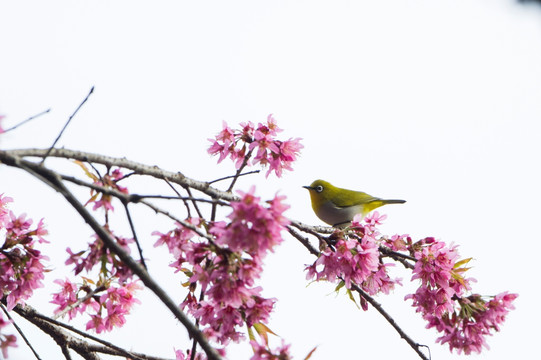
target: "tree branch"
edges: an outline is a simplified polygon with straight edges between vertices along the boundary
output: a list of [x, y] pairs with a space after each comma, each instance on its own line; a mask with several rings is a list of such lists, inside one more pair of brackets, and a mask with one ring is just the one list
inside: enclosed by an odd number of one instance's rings
[[[219, 355], [210, 346], [198, 328], [177, 307], [148, 275], [146, 271], [118, 246], [109, 233], [99, 225], [86, 209], [69, 191], [62, 182], [63, 179], [116, 197], [126, 205], [130, 202], [142, 203], [156, 212], [167, 216], [206, 239], [215, 246], [213, 239], [191, 224], [178, 219], [167, 212], [142, 199], [144, 195], [126, 194], [116, 190], [84, 182], [75, 178], [65, 176], [61, 177], [54, 172], [36, 164], [19, 158], [24, 156], [39, 157], [47, 156], [46, 150], [36, 149], [20, 150], [0, 151], [0, 161], [12, 166], [20, 167], [42, 180], [61, 193], [79, 213], [109, 248], [141, 278], [147, 287], [151, 289], [184, 325], [190, 334], [199, 343], [210, 359], [218, 359]], [[207, 182], [202, 182], [188, 178], [179, 172], [175, 173], [166, 171], [154, 166], [149, 166], [121, 158], [110, 157], [64, 149], [52, 149], [49, 156], [80, 160], [103, 165], [108, 167], [115, 166], [132, 170], [138, 174], [150, 176], [180, 185], [188, 190], [192, 188], [202, 192], [213, 199], [206, 201], [216, 205], [229, 205], [218, 200], [235, 201], [239, 199], [228, 192], [224, 192], [214, 188]], [[297, 221], [292, 221], [288, 227], [289, 233], [306, 247], [308, 251], [317, 257], [321, 253], [310, 244], [309, 239], [302, 236], [296, 229], [314, 236], [321, 241], [328, 242], [328, 237], [321, 234], [330, 234], [336, 230], [332, 227], [310, 226]], [[394, 320], [371, 296], [366, 293], [357, 285], [353, 284], [352, 289], [356, 291], [381, 314], [418, 354], [423, 360], [428, 358], [418, 349], [424, 345], [416, 343], [398, 326]], [[393, 251], [384, 247], [380, 247], [381, 253], [400, 262], [407, 268], [412, 269], [413, 265], [408, 261], [416, 261], [410, 256]], [[189, 191], [190, 197], [180, 199], [195, 201], [205, 201], [205, 199], [194, 199]]]
[[230, 201], [238, 201], [239, 198], [228, 192], [222, 191], [210, 186], [209, 183], [195, 180], [187, 177], [179, 172], [172, 172], [163, 170], [156, 166], [151, 166], [128, 160], [124, 158], [118, 158], [90, 153], [65, 149], [52, 149], [48, 155], [46, 149], [21, 149], [17, 150], [0, 151], [0, 154], [5, 154], [5, 156], [14, 156], [20, 158], [29, 156], [42, 158], [46, 155], [49, 157], [56, 157], [76, 160], [100, 164], [111, 167], [115, 166], [132, 170], [139, 174], [146, 175], [160, 179], [166, 179], [182, 186], [186, 186], [202, 192], [213, 198], [217, 198]]
[[41, 358], [31, 344], [28, 339], [25, 335], [22, 330], [13, 319], [10, 315], [5, 306], [3, 303], [0, 303], [0, 306], [6, 315], [12, 322], [12, 324], [21, 336], [23, 340], [27, 345], [30, 349], [36, 358], [36, 359], [41, 360]]
[[157, 283], [149, 275], [146, 270], [129, 255], [115, 240], [106, 229], [104, 229], [88, 211], [64, 185], [60, 176], [54, 172], [41, 165], [24, 160], [9, 154], [5, 151], [0, 151], [0, 159], [4, 164], [21, 168], [41, 179], [61, 194], [72, 206], [94, 231], [108, 248], [114, 253], [140, 278], [147, 288], [149, 288], [186, 328], [190, 335], [196, 339], [207, 355], [208, 359], [215, 360], [222, 359], [216, 351], [209, 343], [202, 333], [188, 318], [180, 309], [177, 305]]

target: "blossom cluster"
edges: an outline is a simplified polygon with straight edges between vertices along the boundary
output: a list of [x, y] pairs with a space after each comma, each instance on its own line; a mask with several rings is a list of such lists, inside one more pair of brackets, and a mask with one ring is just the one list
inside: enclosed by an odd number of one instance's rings
[[426, 238], [408, 247], [417, 260], [413, 272], [412, 280], [421, 279], [421, 285], [414, 294], [407, 295], [405, 299], [413, 299], [413, 305], [428, 323], [427, 328], [435, 328], [443, 335], [436, 340], [442, 344], [447, 343], [451, 351], [456, 349], [459, 353], [463, 352], [469, 354], [473, 351], [480, 353], [483, 347], [488, 347], [485, 336], [492, 335], [491, 330], [499, 331], [499, 326], [504, 320], [509, 310], [514, 308], [512, 304], [517, 295], [504, 292], [493, 297], [486, 302], [481, 295], [475, 294], [468, 296], [464, 295], [471, 290], [470, 284], [473, 279], [464, 278], [462, 274], [466, 271], [465, 265], [471, 259], [458, 260], [457, 246], [447, 247], [444, 242], [438, 241], [433, 238]]
[[[452, 350], [469, 354], [473, 351], [480, 352], [483, 346], [488, 347], [485, 340], [487, 335], [491, 335], [493, 330], [498, 331], [517, 295], [505, 292], [486, 299], [478, 294], [470, 295], [472, 279], [463, 277], [468, 268], [466, 266], [471, 259], [460, 260], [457, 246], [449, 246], [431, 237], [422, 239], [414, 243], [408, 235], [397, 235], [382, 238], [376, 229], [386, 217], [374, 212], [361, 222], [354, 220], [350, 228], [335, 231], [327, 240], [327, 244], [313, 264], [307, 267], [307, 278], [334, 282], [338, 280], [350, 290], [353, 283], [369, 294], [387, 293], [401, 281], [388, 277], [388, 268], [391, 264], [383, 264], [382, 247], [394, 252], [409, 252], [408, 256], [415, 260], [412, 272], [412, 281], [419, 280], [420, 285], [414, 294], [407, 295], [406, 299], [413, 300], [413, 305], [428, 323], [427, 328], [435, 328], [442, 334], [437, 341], [443, 344], [447, 343]], [[366, 303], [361, 300], [361, 304], [366, 311]]]
[[5, 117], [4, 115], [0, 115], [0, 134], [4, 133], [5, 131], [5, 130], [2, 126], [2, 122]]
[[[54, 280], [61, 288], [59, 292], [53, 294], [53, 300], [50, 302], [59, 306], [53, 312], [57, 315], [67, 313], [70, 320], [79, 314], [88, 313], [91, 319], [86, 323], [86, 330], [93, 329], [98, 333], [105, 331], [110, 331], [115, 327], [121, 327], [125, 322], [125, 315], [128, 315], [133, 305], [141, 302], [133, 296], [140, 287], [136, 282], [115, 283], [99, 286], [92, 290], [93, 281], [84, 278], [83, 284], [78, 285], [72, 282], [68, 279], [62, 280]], [[93, 296], [93, 295], [104, 291], [104, 294]]]
[[[268, 165], [267, 178], [273, 170], [278, 177], [281, 177], [283, 170], [292, 170], [291, 163], [295, 161], [300, 151], [303, 147], [300, 143], [300, 138], [291, 138], [287, 140], [277, 140], [277, 133], [281, 131], [272, 115], [268, 115], [266, 124], [258, 123], [257, 127], [251, 122], [241, 123], [242, 130], [232, 130], [224, 120], [223, 125], [223, 129], [218, 133], [214, 139], [209, 139], [212, 143], [208, 150], [211, 155], [219, 155], [218, 163], [229, 157], [234, 161], [237, 169], [240, 169], [244, 163], [253, 165], [260, 164], [264, 167]], [[251, 162], [249, 160], [253, 153], [256, 153]]]
[[[51, 303], [58, 305], [54, 312], [58, 316], [63, 316], [67, 314], [70, 320], [80, 314], [88, 314], [90, 318], [86, 325], [87, 329], [93, 329], [98, 333], [105, 331], [110, 331], [115, 327], [121, 327], [125, 322], [125, 317], [130, 311], [134, 303], [140, 302], [133, 296], [140, 287], [132, 280], [133, 274], [130, 268], [125, 264], [107, 247], [97, 234], [93, 235], [94, 240], [88, 244], [86, 249], [74, 252], [69, 246], [66, 250], [69, 256], [64, 264], [73, 266], [74, 274], [78, 275], [82, 272], [91, 273], [98, 268], [98, 277], [94, 281], [89, 277], [81, 277], [81, 281], [77, 283], [67, 279], [54, 281], [60, 286], [60, 290], [54, 294]], [[88, 176], [93, 180], [93, 184], [124, 193], [129, 193], [126, 188], [117, 184], [124, 177], [120, 169], [109, 170], [103, 175], [97, 175], [89, 171], [84, 164], [78, 162]], [[103, 209], [107, 212], [114, 210], [111, 201], [113, 196], [92, 190], [91, 197], [86, 204], [93, 203], [93, 211]], [[114, 234], [107, 223], [103, 226], [115, 240], [126, 252], [130, 253], [130, 244], [134, 243], [134, 239], [124, 237]]]
[[[31, 219], [27, 219], [25, 214], [17, 216], [11, 211], [7, 209], [7, 204], [13, 200], [0, 193], [0, 245], [0, 291], [1, 297], [5, 297], [8, 311], [12, 309], [18, 304], [22, 304], [31, 297], [35, 289], [43, 286], [42, 281], [46, 270], [43, 262], [49, 259], [35, 248], [36, 243], [47, 243], [43, 236], [47, 235], [47, 231], [44, 227], [43, 219], [33, 228]], [[0, 331], [0, 345], [4, 357], [7, 357], [7, 347], [15, 345], [15, 337], [11, 335], [3, 335]], [[0, 330], [9, 323], [0, 316]]]
[[[89, 243], [86, 249], [74, 253], [69, 246], [66, 250], [69, 256], [65, 263], [67, 265], [73, 265], [75, 276], [84, 271], [89, 272], [97, 266], [105, 276], [118, 278], [121, 283], [132, 277], [132, 272], [103, 242], [96, 234], [93, 234], [94, 241]], [[111, 232], [106, 224], [105, 227], [116, 241], [127, 253], [131, 252], [129, 245], [134, 243], [134, 239], [118, 236]]]
[[[118, 184], [119, 181], [125, 178], [125, 176], [119, 168], [113, 170], [109, 169], [104, 175], [97, 175], [88, 170], [88, 168], [81, 162], [77, 161], [76, 163], [83, 169], [88, 177], [92, 179], [94, 185], [97, 185], [111, 190], [115, 190], [128, 195], [128, 189]], [[91, 197], [85, 205], [93, 204], [93, 211], [101, 208], [107, 211], [114, 211], [114, 207], [111, 203], [112, 195], [106, 193], [98, 192], [92, 189], [91, 192]]]
[[[125, 317], [129, 312], [133, 304], [140, 302], [133, 296], [139, 287], [135, 282], [131, 281], [133, 275], [130, 269], [114, 254], [104, 244], [98, 236], [94, 235], [95, 240], [89, 244], [87, 250], [74, 253], [68, 246], [69, 257], [65, 265], [72, 265], [76, 276], [84, 270], [88, 273], [95, 268], [99, 268], [99, 278], [96, 282], [84, 276], [81, 283], [77, 284], [67, 279], [54, 281], [61, 287], [59, 291], [53, 294], [53, 300], [50, 302], [59, 306], [53, 311], [57, 314], [68, 315], [70, 320], [79, 314], [87, 313], [91, 318], [87, 325], [87, 329], [94, 329], [99, 333], [103, 331], [111, 331], [114, 326], [121, 327], [125, 321]], [[134, 240], [110, 234], [116, 239], [117, 243], [123, 247], [125, 251], [130, 252], [129, 244]]]
[[13, 200], [0, 194], [0, 229], [4, 232], [3, 236], [4, 240], [3, 244], [0, 248], [0, 291], [4, 294], [8, 294], [6, 300], [9, 311], [17, 304], [24, 304], [24, 300], [28, 299], [32, 295], [34, 290], [43, 286], [42, 281], [44, 277], [45, 266], [42, 261], [49, 259], [43, 255], [35, 248], [36, 242], [41, 243], [48, 242], [42, 237], [48, 234], [44, 226], [42, 218], [35, 228], [31, 228], [33, 221], [26, 218], [26, 214], [16, 216], [13, 212], [6, 209], [5, 205]]
[[98, 306], [96, 313], [97, 314], [91, 315], [91, 319], [86, 325], [86, 330], [93, 329], [98, 333], [105, 331], [111, 331], [115, 327], [120, 327], [124, 325], [125, 321], [125, 315], [129, 314], [132, 306], [136, 303], [141, 303], [138, 299], [134, 297], [135, 291], [141, 288], [136, 282], [128, 282], [126, 283], [122, 283], [116, 286], [110, 286], [105, 293], [95, 300]]
[[[261, 296], [261, 288], [254, 284], [262, 271], [263, 258], [278, 244], [282, 241], [281, 232], [289, 222], [282, 214], [289, 207], [283, 204], [284, 197], [278, 196], [263, 206], [259, 197], [255, 196], [253, 187], [248, 193], [240, 192], [241, 200], [231, 203], [232, 209], [228, 222], [218, 222], [210, 225], [210, 238], [203, 237], [188, 227], [195, 227], [202, 229], [200, 219], [188, 219], [189, 226], [177, 223], [175, 229], [165, 233], [154, 232], [159, 238], [154, 246], [166, 245], [175, 259], [171, 266], [189, 276], [186, 286], [191, 290], [181, 305], [202, 325], [204, 334], [211, 340], [226, 346], [231, 341], [237, 342], [245, 337], [239, 330], [244, 325], [251, 327], [261, 323], [266, 323], [274, 306], [275, 300]], [[199, 300], [195, 295], [195, 291], [198, 286], [204, 296]]]
[[[330, 245], [325, 248], [314, 263], [306, 268], [307, 272], [307, 279], [323, 280], [334, 282], [338, 279], [343, 282], [347, 289], [351, 289], [352, 282], [371, 295], [381, 292], [387, 294], [394, 288], [395, 284], [400, 283], [400, 279], [392, 279], [387, 272], [391, 264], [381, 261], [381, 255], [379, 250], [380, 242], [376, 228], [385, 218], [376, 211], [359, 222], [359, 217], [355, 218], [347, 232], [340, 230], [334, 232], [330, 238]], [[367, 310], [366, 303], [362, 302], [363, 309]]]

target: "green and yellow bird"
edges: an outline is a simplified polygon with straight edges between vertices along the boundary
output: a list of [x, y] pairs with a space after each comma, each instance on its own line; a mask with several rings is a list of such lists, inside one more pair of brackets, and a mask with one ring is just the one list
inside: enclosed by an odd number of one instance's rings
[[344, 189], [336, 187], [328, 182], [321, 180], [316, 180], [309, 186], [302, 186], [309, 190], [313, 210], [319, 219], [332, 226], [342, 226], [349, 225], [355, 215], [360, 214], [364, 217], [371, 211], [386, 204], [396, 204], [405, 203], [405, 200], [387, 199], [377, 198], [363, 192]]

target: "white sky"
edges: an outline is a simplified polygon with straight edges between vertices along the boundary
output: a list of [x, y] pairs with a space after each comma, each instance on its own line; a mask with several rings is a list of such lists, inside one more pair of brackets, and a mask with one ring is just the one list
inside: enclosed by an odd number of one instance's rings
[[[474, 291], [491, 296], [507, 289], [520, 295], [501, 332], [488, 340], [492, 350], [470, 358], [505, 359], [537, 353], [538, 333], [528, 329], [541, 322], [538, 303], [539, 205], [541, 199], [539, 170], [541, 95], [541, 8], [521, 5], [512, 0], [443, 1], [155, 1], [33, 1], [0, 3], [0, 114], [6, 114], [5, 127], [51, 107], [51, 114], [1, 138], [1, 148], [49, 147], [68, 117], [93, 85], [95, 92], [63, 136], [59, 146], [129, 158], [175, 170], [204, 181], [231, 174], [234, 167], [207, 156], [208, 139], [221, 129], [222, 119], [234, 126], [242, 121], [262, 122], [273, 112], [286, 137], [302, 137], [305, 148], [294, 172], [264, 181], [263, 175], [242, 179], [238, 185], [245, 189], [255, 182], [258, 194], [270, 199], [278, 189], [292, 206], [287, 215], [305, 223], [321, 224], [311, 211], [303, 186], [318, 178], [378, 196], [404, 198], [407, 204], [382, 209], [389, 217], [382, 231], [389, 233], [408, 233], [416, 237], [432, 236], [460, 245], [461, 256], [475, 258], [470, 275], [478, 279]], [[360, 311], [343, 295], [334, 297], [331, 284], [314, 284], [306, 288], [304, 265], [314, 261], [301, 245], [290, 238], [268, 259], [262, 283], [267, 296], [280, 299], [269, 326], [289, 343], [296, 359], [302, 359], [315, 346], [319, 347], [311, 359], [418, 357], [375, 310]], [[82, 249], [91, 233], [57, 195], [24, 173], [0, 167], [0, 191], [15, 198], [14, 209], [38, 219], [45, 216], [50, 232], [52, 264], [63, 263], [65, 246]], [[154, 310], [151, 294], [129, 319], [129, 325], [113, 337], [124, 347], [160, 356], [173, 357], [172, 347], [186, 347], [184, 332], [161, 306]], [[377, 298], [412, 338], [431, 347], [433, 360], [457, 358], [435, 342], [436, 332], [424, 330], [424, 324], [403, 297], [414, 288], [407, 285], [390, 296]], [[180, 302], [179, 281], [161, 268], [169, 259], [165, 252], [151, 249], [155, 239], [149, 235], [153, 229], [168, 230], [169, 222], [141, 216], [139, 226], [147, 257], [159, 256], [150, 262], [151, 270]], [[32, 336], [44, 359], [60, 358], [55, 345], [20, 319], [19, 324]], [[249, 359], [249, 345], [230, 350], [229, 359]], [[31, 356], [22, 341], [9, 359], [27, 359]], [[29, 303], [50, 314], [52, 307], [35, 300]], [[63, 277], [60, 264], [48, 277]], [[46, 302], [51, 286], [38, 294]], [[409, 273], [397, 271], [407, 284]]]

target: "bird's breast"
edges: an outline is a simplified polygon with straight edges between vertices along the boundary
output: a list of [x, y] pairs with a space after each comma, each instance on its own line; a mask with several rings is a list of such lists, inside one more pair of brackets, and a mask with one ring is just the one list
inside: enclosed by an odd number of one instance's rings
[[317, 216], [323, 221], [330, 225], [341, 224], [350, 222], [356, 214], [362, 213], [363, 209], [363, 205], [358, 205], [347, 207], [338, 207], [330, 201], [326, 201], [321, 204], [318, 209], [314, 209]]

